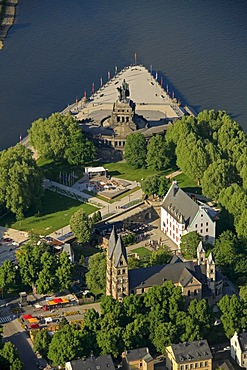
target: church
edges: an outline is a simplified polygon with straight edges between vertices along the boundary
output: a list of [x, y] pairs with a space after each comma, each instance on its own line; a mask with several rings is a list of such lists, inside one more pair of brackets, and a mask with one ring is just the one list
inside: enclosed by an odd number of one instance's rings
[[200, 299], [205, 298], [209, 304], [213, 305], [222, 298], [223, 284], [223, 276], [216, 268], [212, 253], [206, 259], [206, 254], [201, 241], [197, 249], [197, 258], [196, 262], [192, 261], [183, 261], [180, 257], [175, 255], [168, 264], [162, 265], [157, 265], [148, 267], [128, 270], [128, 261], [126, 249], [122, 241], [121, 236], [118, 236], [114, 227], [113, 228], [109, 240], [107, 252], [106, 290], [106, 295], [114, 298], [120, 301], [126, 296], [133, 294], [141, 294], [148, 291], [150, 287], [154, 286], [161, 285], [168, 280], [173, 282], [175, 286], [180, 286], [186, 305], [194, 298]]

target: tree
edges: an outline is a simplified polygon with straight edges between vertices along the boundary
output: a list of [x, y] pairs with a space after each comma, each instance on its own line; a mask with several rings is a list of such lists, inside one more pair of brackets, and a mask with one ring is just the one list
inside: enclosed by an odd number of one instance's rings
[[72, 231], [78, 240], [79, 242], [84, 243], [88, 242], [90, 240], [92, 233], [92, 222], [89, 218], [87, 214], [82, 210], [84, 209], [79, 209], [78, 211], [73, 214], [70, 220], [70, 226]]
[[43, 194], [42, 179], [41, 173], [32, 157], [32, 152], [21, 144], [15, 146], [1, 152], [0, 157], [0, 203], [15, 214], [18, 220], [22, 219], [25, 210], [29, 209], [31, 205], [38, 206], [41, 198]]
[[148, 166], [149, 167], [155, 170], [163, 170], [169, 166], [170, 162], [169, 148], [167, 143], [164, 137], [160, 135], [155, 135], [153, 136], [152, 136], [147, 146], [147, 153], [146, 162]]
[[59, 257], [59, 266], [58, 266], [56, 271], [56, 275], [58, 279], [59, 289], [61, 290], [70, 288], [72, 284], [72, 277], [73, 265], [68, 256], [67, 253], [63, 252]]
[[48, 353], [48, 357], [54, 365], [60, 365], [64, 366], [64, 363], [72, 360], [83, 355], [82, 340], [81, 342], [82, 336], [82, 332], [73, 325], [66, 325], [59, 330], [60, 331], [55, 332], [52, 338], [49, 348]]
[[180, 248], [183, 255], [185, 259], [192, 259], [196, 257], [197, 253], [197, 248], [199, 243], [201, 239], [201, 236], [195, 231], [191, 232], [189, 232], [189, 233], [182, 236], [181, 239]]
[[221, 321], [227, 338], [231, 338], [236, 331], [238, 332], [244, 329], [247, 323], [246, 321], [246, 317], [243, 313], [243, 307], [241, 303], [236, 296], [237, 295], [230, 296], [226, 295], [218, 302], [218, 306], [221, 312], [221, 316], [220, 319]]
[[137, 169], [138, 168], [145, 167], [146, 159], [146, 151], [147, 149], [146, 142], [145, 138], [143, 134], [137, 132], [132, 134], [128, 136], [125, 145], [124, 154], [124, 158], [125, 158], [128, 164]]
[[172, 254], [168, 247], [169, 246], [164, 246], [160, 248], [158, 248], [160, 249], [154, 252], [150, 255], [150, 259], [149, 264], [153, 266], [154, 265], [162, 265], [168, 263], [172, 256]]
[[216, 239], [213, 251], [215, 260], [217, 265], [220, 267], [223, 273], [231, 271], [233, 265], [236, 259], [237, 255], [237, 249], [238, 241], [235, 235], [230, 230], [226, 230], [228, 231], [225, 231]]
[[16, 270], [13, 264], [9, 260], [5, 260], [3, 264], [0, 268], [0, 288], [1, 286], [2, 290], [7, 289], [15, 283], [16, 275]]
[[144, 193], [149, 196], [152, 195], [158, 195], [162, 197], [163, 197], [168, 190], [169, 185], [169, 181], [163, 176], [157, 175], [151, 175], [141, 181], [141, 187]]
[[[9, 369], [17, 370], [18, 369], [22, 370], [22, 365], [20, 361], [18, 353], [16, 348], [15, 345], [10, 342], [5, 342], [5, 343], [2, 349], [1, 350], [1, 355], [4, 360], [6, 365], [9, 366]], [[8, 369], [8, 367], [5, 368]]]
[[147, 341], [149, 330], [149, 323], [147, 319], [142, 316], [144, 315], [137, 315], [133, 322], [127, 324], [123, 333], [123, 341], [125, 348], [132, 349], [138, 348], [139, 347], [143, 347], [147, 345]]
[[56, 273], [57, 263], [55, 257], [48, 252], [44, 252], [46, 253], [43, 253], [41, 259], [42, 269], [39, 273], [38, 275], [38, 279], [36, 281], [37, 288], [37, 292], [40, 294], [50, 293], [54, 291], [56, 286]]
[[48, 332], [47, 330], [43, 329], [39, 331], [35, 331], [34, 338], [34, 351], [36, 351], [40, 353], [42, 357], [47, 357], [48, 352], [50, 343], [51, 341], [51, 337]]
[[205, 337], [210, 331], [212, 325], [213, 315], [212, 317], [212, 312], [210, 308], [205, 299], [200, 300], [195, 299], [189, 303], [188, 312], [189, 313], [194, 322], [194, 325], [198, 325], [199, 327], [201, 337]]
[[203, 194], [213, 199], [218, 200], [220, 192], [225, 188], [231, 184], [236, 178], [236, 174], [230, 162], [224, 159], [225, 160], [219, 160], [209, 165], [205, 171], [201, 182]]
[[175, 340], [182, 342], [189, 342], [197, 340], [202, 339], [202, 337], [200, 333], [200, 328], [198, 324], [194, 322], [193, 318], [185, 312], [181, 311], [179, 311], [176, 316], [176, 317], [177, 339]]
[[112, 313], [106, 313], [100, 322], [100, 330], [97, 331], [96, 335], [97, 343], [101, 350], [101, 354], [105, 355], [106, 354], [111, 354], [115, 357], [118, 357], [122, 353], [124, 349], [123, 340], [123, 329], [120, 325], [119, 321], [116, 319]]
[[170, 322], [164, 322], [166, 323], [161, 323], [156, 326], [153, 340], [153, 344], [158, 352], [160, 352], [163, 354], [167, 353], [166, 352], [166, 347], [172, 344], [174, 341], [177, 331], [175, 325]]
[[183, 172], [187, 174], [191, 178], [196, 180], [199, 184], [203, 176], [204, 172], [207, 168], [209, 164], [209, 160], [208, 155], [201, 140], [198, 140], [195, 134], [191, 132], [188, 136], [184, 137], [178, 141], [176, 149], [177, 160], [177, 164]]
[[90, 162], [93, 160], [95, 153], [95, 149], [93, 143], [86, 138], [82, 132], [77, 121], [70, 114], [64, 115], [59, 113], [55, 113], [46, 119], [39, 119], [32, 123], [32, 127], [28, 131], [32, 145], [38, 152], [40, 156], [47, 159], [51, 159], [55, 161], [65, 159], [71, 164], [80, 165]]
[[89, 258], [88, 265], [89, 272], [86, 275], [86, 282], [88, 287], [94, 294], [98, 294], [101, 292], [105, 292], [106, 284], [106, 254], [103, 252], [99, 253], [97, 253], [93, 255]]

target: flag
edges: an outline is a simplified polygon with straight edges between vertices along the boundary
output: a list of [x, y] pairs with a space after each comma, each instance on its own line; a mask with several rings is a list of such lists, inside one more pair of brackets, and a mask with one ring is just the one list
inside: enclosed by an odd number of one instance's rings
[[153, 69], [151, 64], [150, 66], [150, 73], [152, 74]]
[[92, 83], [92, 93], [94, 93], [94, 83]]
[[157, 80], [158, 78], [158, 72], [156, 71], [155, 79]]
[[135, 51], [134, 56], [134, 64], [138, 63], [137, 62], [137, 55]]
[[100, 78], [100, 84], [101, 88], [103, 84], [103, 80], [101, 76]]
[[166, 88], [167, 95], [169, 92], [169, 87], [167, 83]]
[[84, 90], [84, 96], [86, 99], [87, 94], [86, 96], [86, 90]]
[[110, 80], [110, 71], [108, 71], [108, 80]]
[[174, 94], [174, 90], [172, 93], [172, 99], [174, 99], [175, 95]]
[[76, 96], [76, 100], [75, 101], [77, 105], [78, 103], [78, 98]]
[[21, 144], [22, 141], [22, 135], [20, 133], [19, 140]]
[[119, 67], [115, 66], [115, 74], [119, 73], [118, 72], [118, 68]]
[[163, 78], [161, 77], [160, 84], [162, 88], [163, 82]]

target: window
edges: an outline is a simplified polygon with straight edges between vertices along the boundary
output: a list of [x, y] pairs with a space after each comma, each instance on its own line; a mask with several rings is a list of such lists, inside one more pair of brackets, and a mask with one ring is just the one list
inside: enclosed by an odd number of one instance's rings
[[125, 274], [125, 269], [123, 269], [122, 272], [122, 274]]
[[203, 227], [203, 223], [201, 223], [201, 227]]
[[197, 294], [197, 290], [195, 288], [194, 293], [195, 297]]
[[212, 282], [215, 280], [212, 278], [209, 280]]
[[208, 232], [208, 228], [206, 228], [206, 232]]
[[208, 226], [208, 222], [206, 222], [206, 226]]
[[193, 367], [194, 364], [190, 364], [190, 369], [193, 369], [194, 365]]
[[200, 362], [200, 367], [203, 367], [203, 362]]
[[205, 367], [208, 366], [208, 361], [205, 361]]
[[180, 365], [180, 370], [183, 370], [184, 366], [183, 368], [183, 365]]
[[144, 293], [144, 288], [143, 289], [142, 287], [141, 292]]
[[198, 363], [195, 363], [195, 368], [198, 368]]
[[142, 367], [142, 362], [140, 362], [140, 367]]
[[201, 217], [203, 217], [203, 214], [201, 214]]
[[120, 266], [122, 266], [123, 265], [123, 261], [121, 259], [120, 261]]
[[202, 228], [200, 231], [201, 235], [203, 232]]
[[195, 228], [197, 228], [197, 224], [195, 224]]
[[118, 270], [117, 273], [117, 275], [120, 275], [120, 270]]
[[176, 228], [176, 235], [178, 232], [178, 228]]
[[214, 270], [212, 269], [210, 269], [210, 273], [214, 273]]
[[190, 292], [191, 293], [189, 289], [187, 295], [190, 296]]
[[185, 370], [188, 370], [188, 365], [186, 363], [185, 367]]

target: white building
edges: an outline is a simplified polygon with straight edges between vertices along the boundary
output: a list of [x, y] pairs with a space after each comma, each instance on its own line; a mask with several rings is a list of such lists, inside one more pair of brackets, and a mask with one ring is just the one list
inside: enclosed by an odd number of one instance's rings
[[247, 332], [241, 333], [239, 333], [239, 335], [236, 331], [233, 337], [232, 337], [230, 341], [231, 345], [231, 356], [238, 365], [243, 368], [247, 369]]
[[178, 186], [176, 181], [173, 181], [173, 183], [165, 196], [161, 206], [161, 229], [175, 244], [179, 246], [181, 241], [182, 236], [190, 232], [195, 231], [202, 236], [204, 241], [211, 243], [214, 243], [215, 239], [215, 222], [213, 219], [215, 212], [208, 206], [201, 202], [197, 202], [191, 198]]

